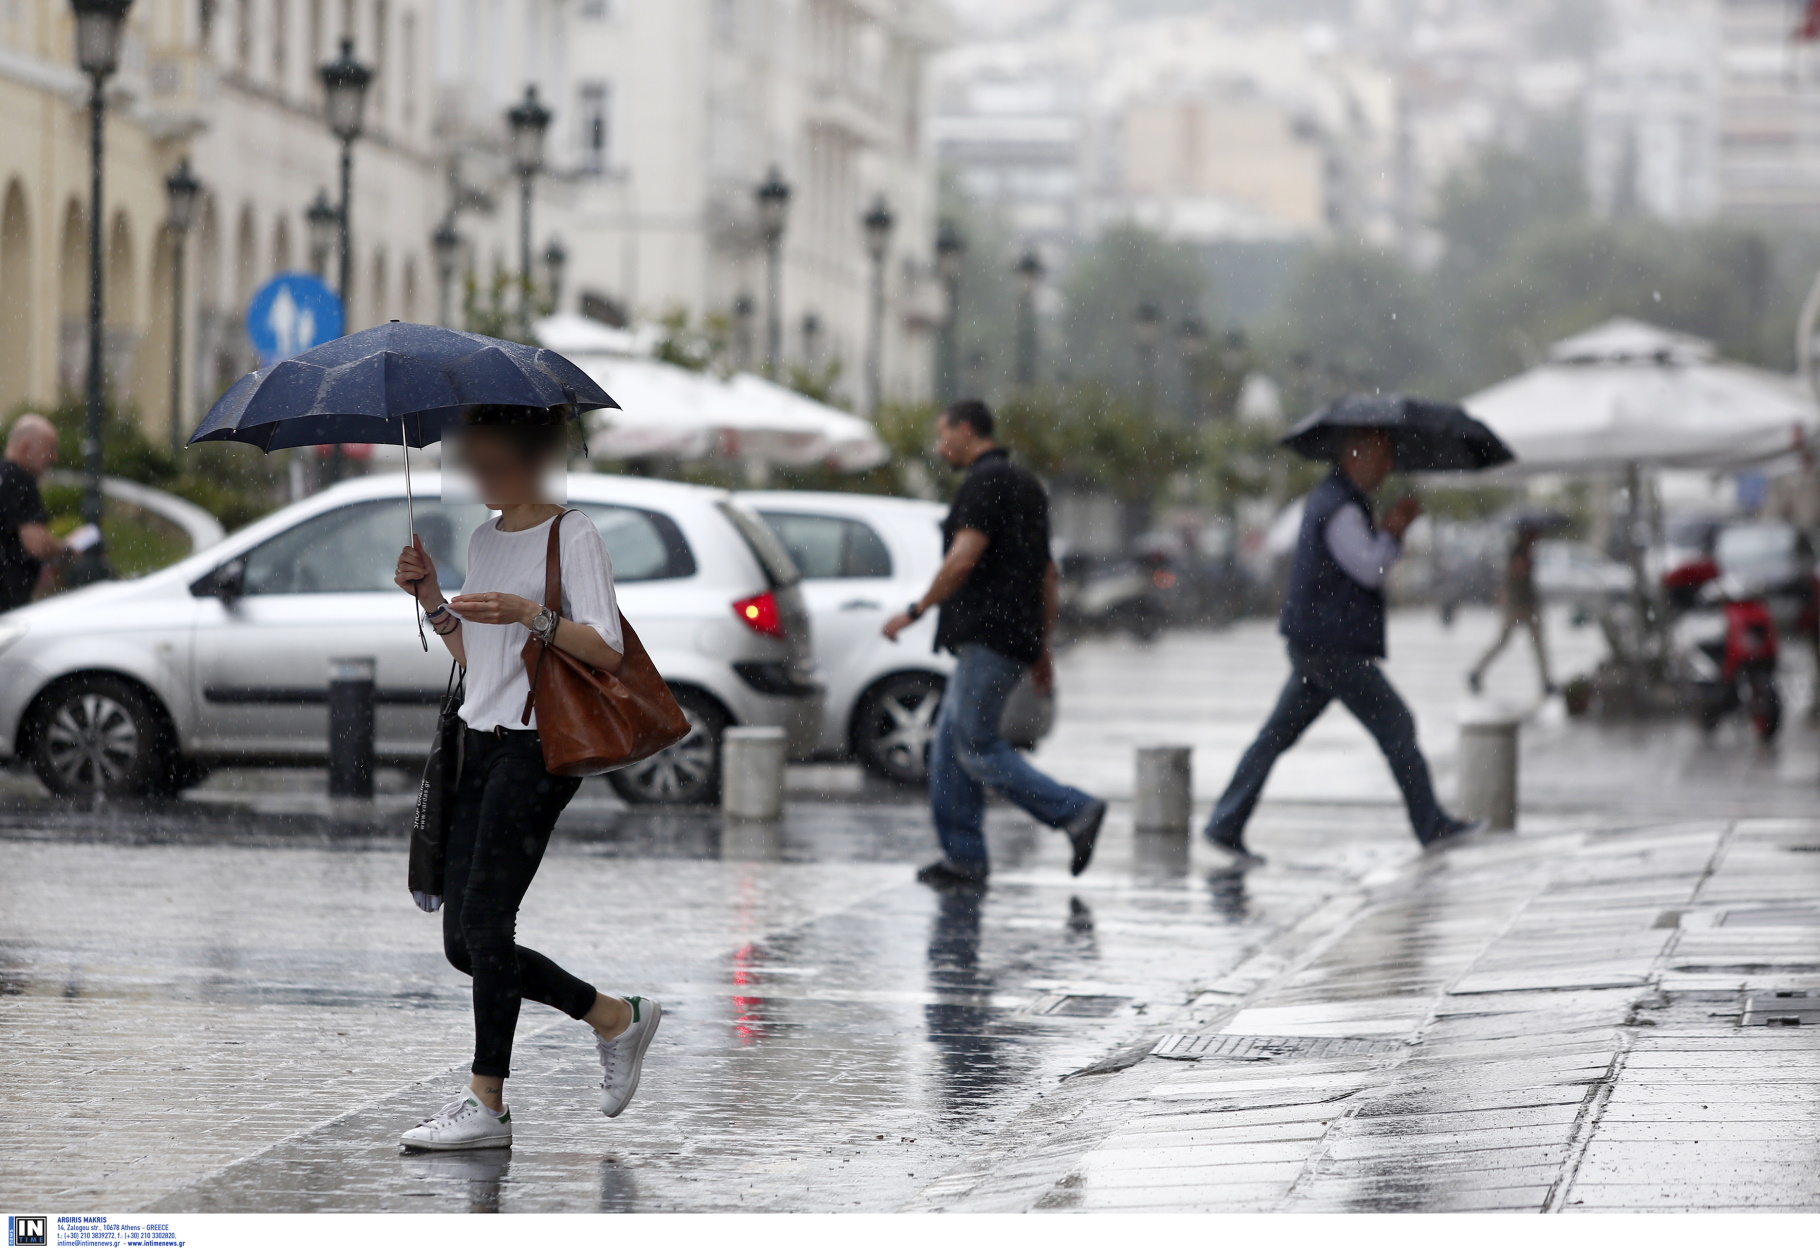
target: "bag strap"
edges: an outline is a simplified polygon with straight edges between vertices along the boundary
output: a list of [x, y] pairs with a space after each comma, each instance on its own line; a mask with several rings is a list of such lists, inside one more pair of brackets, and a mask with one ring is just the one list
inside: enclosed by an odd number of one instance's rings
[[[562, 523], [573, 509], [565, 509], [552, 523], [546, 555], [544, 606], [553, 613], [560, 615], [561, 575], [560, 534]], [[529, 676], [527, 696], [521, 718], [521, 725], [528, 725], [533, 710], [537, 681], [548, 645], [539, 647], [536, 661]]]

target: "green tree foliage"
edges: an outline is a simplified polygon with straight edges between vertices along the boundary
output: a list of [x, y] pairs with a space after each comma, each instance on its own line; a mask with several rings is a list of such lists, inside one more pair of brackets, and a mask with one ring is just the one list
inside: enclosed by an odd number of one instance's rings
[[[1277, 358], [1306, 352], [1320, 371], [1326, 392], [1404, 388], [1434, 372], [1440, 357], [1426, 278], [1405, 260], [1385, 250], [1340, 245], [1309, 254], [1286, 299], [1282, 322], [1271, 337], [1278, 343]], [[1332, 395], [1296, 395], [1302, 403]]]
[[1061, 354], [1048, 372], [1060, 382], [1094, 381], [1112, 389], [1135, 394], [1142, 384], [1135, 315], [1140, 305], [1154, 304], [1161, 317], [1158, 347], [1158, 388], [1167, 407], [1170, 385], [1177, 375], [1175, 334], [1185, 320], [1205, 320], [1209, 296], [1205, 265], [1193, 246], [1169, 240], [1140, 224], [1124, 223], [1109, 226], [1099, 238], [1071, 261], [1062, 277]]

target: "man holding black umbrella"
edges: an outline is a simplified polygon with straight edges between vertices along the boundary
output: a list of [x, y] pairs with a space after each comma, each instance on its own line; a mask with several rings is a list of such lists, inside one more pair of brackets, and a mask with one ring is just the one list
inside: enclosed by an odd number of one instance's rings
[[1418, 747], [1414, 717], [1376, 663], [1386, 654], [1384, 579], [1401, 552], [1403, 534], [1421, 512], [1418, 501], [1407, 496], [1388, 508], [1381, 524], [1374, 522], [1370, 497], [1396, 466], [1396, 447], [1388, 430], [1362, 426], [1345, 431], [1333, 472], [1308, 496], [1279, 628], [1288, 645], [1293, 671], [1267, 723], [1243, 757], [1211, 816], [1204, 836], [1241, 861], [1262, 862], [1244, 844], [1243, 833], [1275, 762], [1336, 698], [1370, 731], [1389, 762], [1403, 795], [1417, 839], [1429, 847], [1481, 827], [1448, 815], [1435, 796], [1428, 766]]

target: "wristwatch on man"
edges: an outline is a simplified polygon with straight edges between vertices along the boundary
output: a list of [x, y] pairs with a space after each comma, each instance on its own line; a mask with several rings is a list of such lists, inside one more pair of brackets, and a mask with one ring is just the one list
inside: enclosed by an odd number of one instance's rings
[[542, 607], [533, 618], [529, 626], [531, 633], [547, 646], [552, 643], [560, 619], [557, 614], [547, 607]]
[[919, 621], [925, 613], [925, 609], [921, 605], [920, 601], [914, 601], [906, 608], [906, 614], [912, 623]]

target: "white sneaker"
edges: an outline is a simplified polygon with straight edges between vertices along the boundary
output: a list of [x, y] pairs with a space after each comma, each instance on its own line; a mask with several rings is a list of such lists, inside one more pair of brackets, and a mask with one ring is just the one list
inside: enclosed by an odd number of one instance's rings
[[618, 1116], [629, 1104], [639, 1084], [643, 1059], [662, 1018], [661, 1005], [653, 999], [631, 996], [625, 1000], [632, 1008], [634, 1020], [626, 1030], [611, 1040], [597, 1039], [596, 1045], [603, 1072], [601, 1110], [609, 1118]]
[[401, 1135], [401, 1146], [416, 1150], [468, 1150], [511, 1146], [512, 1136], [509, 1108], [497, 1115], [485, 1107], [471, 1091], [464, 1091], [462, 1096], [443, 1107], [436, 1115]]

